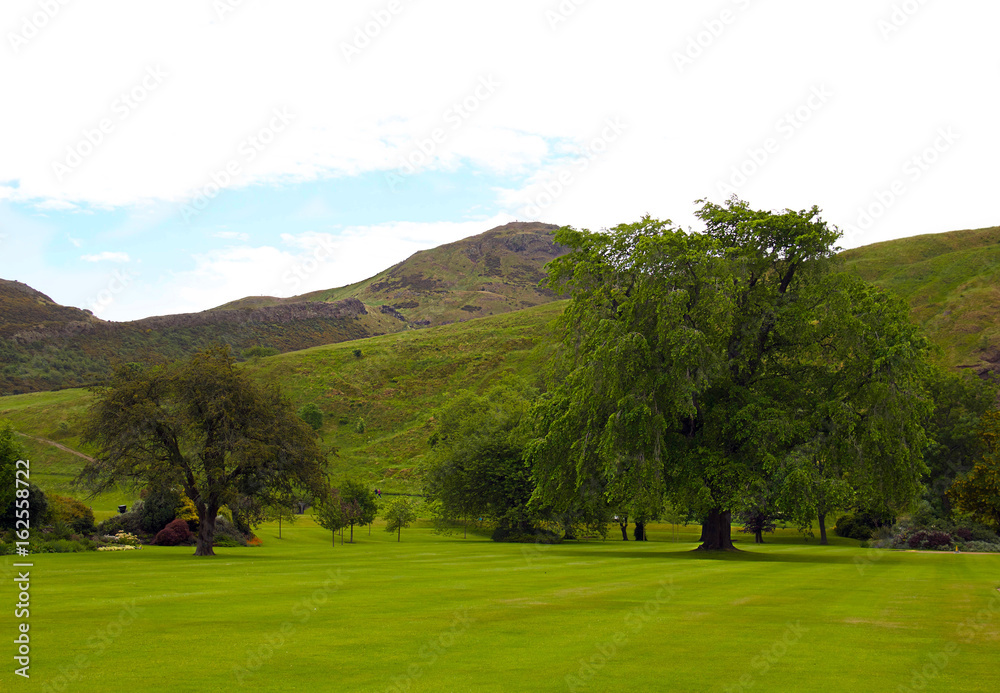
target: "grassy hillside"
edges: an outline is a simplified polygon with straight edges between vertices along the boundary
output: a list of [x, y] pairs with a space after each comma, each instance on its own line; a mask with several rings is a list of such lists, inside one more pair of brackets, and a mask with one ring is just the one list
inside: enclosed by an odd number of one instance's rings
[[[261, 345], [287, 351], [385, 333], [399, 329], [399, 321], [391, 316], [368, 310], [357, 299], [332, 303], [316, 303], [166, 316], [121, 323], [98, 321], [55, 321], [20, 330], [0, 339], [0, 395], [90, 385], [106, 378], [115, 363], [179, 358], [218, 343], [229, 344], [237, 353], [249, 347]], [[7, 315], [7, 307], [0, 295], [0, 314]]]
[[972, 368], [981, 373], [988, 371], [1000, 373], [1000, 228], [1000, 227], [919, 236], [880, 243], [846, 251], [841, 256], [846, 268], [856, 272], [866, 279], [893, 291], [908, 301], [916, 321], [923, 325], [932, 341], [940, 347], [942, 361], [949, 366]]
[[86, 311], [60, 305], [25, 284], [0, 280], [0, 395], [92, 385], [107, 376], [115, 362], [180, 358], [217, 343], [229, 344], [236, 351], [259, 345], [286, 352], [433, 325], [447, 324], [507, 312], [552, 301], [558, 296], [540, 286], [544, 264], [565, 251], [551, 240], [556, 226], [536, 223], [512, 223], [452, 244], [417, 253], [407, 260], [359, 284], [290, 298], [250, 297], [201, 313], [163, 316], [122, 323], [101, 321]]
[[[349, 475], [393, 491], [412, 491], [420, 488], [420, 472], [435, 425], [435, 411], [447, 402], [452, 393], [467, 389], [482, 391], [505, 373], [512, 373], [531, 381], [539, 377], [549, 348], [550, 323], [564, 310], [565, 302], [555, 302], [522, 311], [454, 324], [363, 339], [253, 360], [245, 365], [264, 379], [278, 380], [297, 408], [315, 402], [324, 413], [323, 444], [338, 451], [331, 461], [337, 476]], [[89, 452], [79, 439], [79, 418], [91, 397], [87, 390], [74, 389], [0, 397], [0, 418], [10, 419], [18, 431], [34, 438], [22, 438], [32, 458], [33, 477], [46, 491], [69, 492], [68, 483], [85, 460], [35, 438], [53, 441], [83, 453]], [[95, 510], [110, 509], [123, 500], [120, 493], [96, 501]]]
[[61, 327], [68, 324], [79, 323], [83, 326], [102, 322], [87, 311], [59, 305], [46, 295], [20, 282], [0, 279], [0, 338], [9, 338], [18, 333], [43, 330], [56, 326]]

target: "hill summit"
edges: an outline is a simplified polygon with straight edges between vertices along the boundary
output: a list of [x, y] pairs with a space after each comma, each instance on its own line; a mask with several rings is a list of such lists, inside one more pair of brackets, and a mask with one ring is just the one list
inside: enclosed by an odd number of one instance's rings
[[116, 362], [173, 360], [218, 343], [229, 344], [237, 354], [251, 347], [262, 346], [284, 352], [513, 311], [556, 300], [556, 294], [539, 286], [545, 263], [567, 251], [553, 242], [556, 225], [514, 222], [444, 246], [420, 252], [369, 279], [350, 286], [319, 291], [290, 298], [248, 297], [199, 313], [151, 317], [122, 323], [99, 320], [88, 311], [59, 305], [50, 298], [21, 282], [0, 280], [0, 395], [95, 384], [107, 376]]
[[503, 313], [555, 300], [559, 296], [538, 284], [545, 278], [544, 264], [568, 251], [554, 242], [555, 225], [533, 222], [512, 222], [469, 238], [416, 253], [406, 260], [366, 280], [344, 287], [319, 291], [284, 299], [269, 297], [249, 297], [220, 306], [217, 310], [355, 298], [370, 306], [385, 306], [379, 310], [396, 315], [400, 320], [417, 325], [440, 325], [486, 315]]

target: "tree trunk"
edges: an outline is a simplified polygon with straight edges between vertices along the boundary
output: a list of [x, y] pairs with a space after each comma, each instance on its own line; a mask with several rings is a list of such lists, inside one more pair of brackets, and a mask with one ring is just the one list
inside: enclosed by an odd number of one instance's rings
[[279, 510], [278, 522], [279, 520], [279, 539], [281, 539], [282, 517], [282, 516]]
[[713, 508], [703, 523], [701, 539], [702, 543], [697, 550], [715, 551], [722, 550], [736, 550], [733, 544], [731, 536], [731, 511], [723, 511], [719, 508]]
[[764, 542], [763, 538], [762, 537], [762, 531], [759, 527], [755, 531], [755, 543], [759, 544], [763, 544]]
[[199, 528], [195, 556], [214, 556], [213, 544], [218, 508], [202, 505], [199, 509]]
[[336, 538], [337, 534], [336, 530], [332, 530], [332, 545], [335, 549], [336, 543]]
[[627, 528], [628, 525], [627, 516], [626, 516], [623, 521], [619, 521], [619, 523], [623, 538], [623, 541], [628, 541]]
[[828, 541], [825, 523], [825, 519], [826, 513], [821, 511], [818, 515], [818, 521], [820, 533], [820, 545], [828, 545]]
[[646, 541], [647, 539], [645, 531], [645, 523], [637, 520], [635, 523], [634, 536], [636, 541]]
[[350, 527], [350, 538], [349, 543], [353, 543], [353, 524], [351, 524]]
[[400, 540], [401, 534], [401, 525], [397, 530], [397, 542], [401, 541]]

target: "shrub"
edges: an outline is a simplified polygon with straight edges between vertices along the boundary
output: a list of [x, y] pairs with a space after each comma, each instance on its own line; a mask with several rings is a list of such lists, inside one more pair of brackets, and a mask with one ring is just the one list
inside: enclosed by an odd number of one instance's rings
[[562, 543], [562, 538], [560, 534], [546, 529], [533, 529], [523, 530], [519, 528], [503, 527], [497, 527], [492, 534], [491, 539], [496, 542], [517, 543], [529, 543], [552, 544]]
[[971, 530], [967, 528], [960, 527], [953, 530], [953, 535], [964, 542], [972, 541], [973, 537], [973, 534]]
[[910, 535], [907, 540], [907, 545], [912, 549], [937, 549], [948, 548], [953, 544], [952, 537], [947, 532], [918, 530]]
[[116, 544], [122, 545], [139, 546], [141, 542], [137, 536], [123, 531], [119, 531], [114, 536], [108, 537], [108, 540]]
[[227, 535], [222, 535], [216, 534], [213, 540], [213, 546], [218, 547], [239, 547], [244, 545]]
[[299, 410], [299, 416], [314, 430], [321, 430], [323, 423], [323, 414], [319, 407], [313, 403], [308, 403]]
[[[48, 523], [50, 519], [49, 503], [45, 493], [34, 483], [30, 483], [28, 487], [28, 499], [31, 512], [31, 526], [40, 526]], [[13, 499], [8, 506], [0, 524], [1, 529], [14, 529], [16, 524], [16, 499]]]
[[971, 538], [974, 541], [989, 543], [1000, 543], [1000, 536], [995, 532], [983, 525], [975, 525], [970, 528]]
[[136, 509], [133, 505], [133, 510], [126, 513], [113, 516], [101, 522], [97, 527], [97, 533], [104, 535], [113, 535], [119, 532], [127, 532], [131, 534], [136, 535], [143, 533], [148, 536], [148, 533], [144, 533], [141, 527], [141, 505], [138, 503], [140, 509]]
[[146, 489], [144, 497], [144, 501], [140, 509], [140, 528], [144, 531], [150, 533], [156, 533], [178, 517], [178, 511], [183, 505], [180, 493], [166, 487], [152, 489]]
[[1000, 543], [994, 543], [978, 541], [970, 541], [961, 546], [961, 551], [973, 552], [977, 552], [1000, 553]]
[[843, 515], [837, 521], [834, 528], [834, 532], [841, 537], [849, 538], [866, 541], [871, 539], [873, 528], [863, 523], [854, 515]]
[[[216, 520], [215, 534], [214, 541], [216, 546], [243, 546], [247, 545], [247, 539], [236, 527], [236, 526], [224, 517], [220, 515]], [[220, 540], [224, 540], [231, 543], [222, 544], [216, 543]]]
[[180, 493], [181, 504], [176, 511], [177, 518], [185, 521], [192, 532], [197, 532], [199, 527], [199, 521], [197, 508], [194, 503], [185, 493]]
[[65, 553], [82, 552], [87, 550], [86, 546], [80, 542], [67, 539], [57, 539], [31, 545], [31, 549], [32, 553]]
[[158, 532], [153, 543], [162, 546], [174, 546], [179, 545], [189, 540], [192, 536], [186, 522], [179, 519], [175, 519]]
[[95, 528], [94, 517], [92, 510], [79, 500], [69, 497], [57, 495], [49, 495], [50, 510], [53, 520], [57, 522], [62, 522], [69, 526], [74, 531], [81, 534], [88, 534], [94, 532]]
[[242, 357], [245, 359], [256, 358], [260, 358], [272, 356], [279, 354], [279, 350], [273, 347], [258, 346], [248, 347], [242, 351]]
[[954, 542], [952, 536], [946, 532], [936, 531], [929, 532], [926, 541], [926, 545], [930, 548], [938, 549], [943, 548], [950, 548]]

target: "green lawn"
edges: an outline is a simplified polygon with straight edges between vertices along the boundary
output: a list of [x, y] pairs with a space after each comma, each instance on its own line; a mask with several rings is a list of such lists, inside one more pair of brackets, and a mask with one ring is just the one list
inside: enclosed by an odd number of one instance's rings
[[[31, 576], [32, 679], [24, 684], [8, 668], [2, 690], [141, 691], [623, 691], [903, 691], [918, 670], [933, 676], [921, 691], [1000, 691], [996, 653], [1000, 640], [1000, 556], [865, 551], [846, 539], [824, 548], [789, 532], [760, 547], [741, 543], [745, 552], [721, 555], [693, 553], [693, 526], [674, 543], [669, 525], [654, 527], [650, 543], [590, 540], [548, 547], [496, 544], [482, 538], [442, 537], [425, 528], [403, 529], [402, 542], [381, 530], [356, 532], [357, 544], [330, 546], [330, 535], [304, 518], [277, 539], [274, 526], [261, 528], [262, 548], [220, 549], [215, 559], [194, 559], [191, 548], [145, 548], [139, 552], [35, 555]], [[11, 585], [10, 557], [5, 557], [4, 583]], [[5, 637], [13, 635], [14, 624], [5, 616]]]

